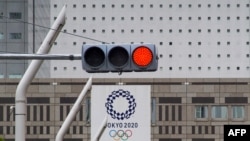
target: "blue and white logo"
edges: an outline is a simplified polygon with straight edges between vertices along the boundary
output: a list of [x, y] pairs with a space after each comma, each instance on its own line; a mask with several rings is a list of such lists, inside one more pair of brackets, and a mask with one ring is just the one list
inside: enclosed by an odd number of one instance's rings
[[[109, 95], [105, 104], [106, 110], [107, 108], [107, 113], [114, 119], [120, 120], [129, 119], [131, 115], [133, 115], [135, 112], [136, 104], [135, 99], [133, 95], [131, 95], [129, 91], [125, 91], [125, 90], [120, 89], [116, 91], [114, 91]], [[121, 108], [121, 106], [118, 106], [114, 104], [118, 99], [126, 100], [126, 101], [128, 104], [127, 108], [122, 111], [117, 109]]]

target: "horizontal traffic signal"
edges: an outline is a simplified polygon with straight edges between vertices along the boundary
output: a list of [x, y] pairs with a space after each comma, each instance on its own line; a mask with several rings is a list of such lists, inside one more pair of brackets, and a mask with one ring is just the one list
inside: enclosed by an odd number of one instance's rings
[[83, 45], [82, 50], [82, 65], [83, 69], [90, 73], [97, 72], [129, 72], [136, 71], [140, 72], [145, 71], [156, 71], [158, 66], [158, 59], [157, 50], [154, 44], [121, 44], [117, 45], [113, 44], [102, 44], [100, 45]]

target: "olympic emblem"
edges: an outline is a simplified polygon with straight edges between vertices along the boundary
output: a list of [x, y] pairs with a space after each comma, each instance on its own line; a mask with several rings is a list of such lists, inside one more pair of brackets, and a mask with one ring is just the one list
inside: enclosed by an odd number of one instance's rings
[[120, 141], [120, 140], [124, 141], [128, 140], [128, 138], [132, 136], [132, 131], [130, 130], [125, 130], [127, 131], [121, 130], [117, 130], [119, 131], [114, 130], [110, 130], [109, 134], [111, 138], [112, 137], [115, 141]]
[[[133, 95], [131, 95], [129, 91], [125, 91], [121, 89], [117, 90], [119, 91], [114, 91], [108, 96], [107, 101], [105, 104], [106, 110], [107, 108], [107, 113], [114, 119], [122, 120], [127, 119], [129, 119], [131, 115], [135, 113], [135, 109], [136, 105], [135, 99]], [[116, 98], [117, 98], [120, 97], [125, 98], [128, 102], [129, 105], [127, 110], [125, 112], [121, 112], [121, 113], [116, 111], [116, 110], [112, 108], [114, 108], [113, 103]]]

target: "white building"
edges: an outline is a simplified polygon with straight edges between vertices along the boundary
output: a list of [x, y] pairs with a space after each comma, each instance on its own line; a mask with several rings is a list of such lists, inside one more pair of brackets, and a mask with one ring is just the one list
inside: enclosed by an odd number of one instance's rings
[[[136, 0], [138, 1], [130, 0], [125, 1], [119, 0], [110, 0], [106, 1], [96, 0], [75, 0], [71, 1], [65, 0], [53, 0], [51, 3], [51, 24], [65, 3], [67, 6], [67, 20], [63, 30], [66, 34], [61, 33], [52, 49], [51, 53], [67, 53], [79, 54], [83, 44], [100, 44], [103, 42], [114, 44], [125, 43], [153, 43], [158, 47], [159, 57], [159, 67], [157, 72], [151, 73], [123, 73], [120, 77], [129, 77], [180, 78], [212, 78], [216, 77], [229, 78], [239, 78], [250, 77], [250, 38], [249, 34], [250, 30], [249, 24], [250, 20], [250, 16], [249, 9], [250, 5], [248, 0], [234, 1], [236, 0], [219, 0], [215, 1], [209, 0], [162, 0], [154, 1]], [[70, 77], [75, 78], [87, 77], [90, 75], [82, 70], [81, 61], [63, 61], [51, 61], [50, 72], [52, 78]], [[95, 77], [117, 77], [118, 74], [106, 73], [108, 74], [94, 74]], [[90, 38], [95, 40], [87, 39]]]
[[[26, 3], [27, 6], [22, 8], [25, 16], [26, 7], [28, 8], [28, 18], [17, 19], [26, 21], [27, 26], [24, 31], [26, 41], [21, 40], [26, 48], [19, 52], [25, 52], [32, 53], [36, 51], [64, 4], [67, 4], [67, 20], [62, 32], [61, 32], [53, 46], [50, 53], [55, 54], [81, 54], [81, 49], [83, 44], [101, 44], [105, 42], [113, 44], [126, 43], [153, 43], [158, 47], [159, 63], [158, 72], [148, 73], [124, 73], [120, 76], [116, 73], [94, 74], [94, 77], [112, 78], [117, 77], [181, 78], [246, 78], [250, 77], [250, 38], [249, 34], [250, 30], [250, 11], [249, 13], [250, 4], [248, 0], [186, 0], [160, 0], [156, 1], [150, 0], [125, 0], [109, 0], [105, 1], [97, 0], [52, 0], [36, 1], [33, 5], [33, 1], [8, 1], [8, 3], [17, 3], [21, 4]], [[40, 70], [36, 77], [67, 78], [85, 78], [91, 75], [82, 70], [81, 60], [70, 61], [60, 60], [54, 60], [50, 61], [46, 60]], [[1, 51], [12, 52], [7, 48], [6, 42], [9, 46], [11, 42], [6, 41], [8, 32], [4, 30], [7, 24], [2, 18], [0, 21], [0, 38]], [[5, 75], [9, 70], [6, 62], [1, 63], [0, 74], [8, 79], [9, 75]], [[10, 14], [11, 10], [0, 8], [0, 13], [6, 15]], [[24, 65], [23, 69], [17, 74], [22, 74], [28, 65]], [[1, 4], [7, 4], [7, 0], [0, 0]], [[36, 23], [34, 25], [29, 23]], [[14, 70], [20, 70], [15, 68]]]

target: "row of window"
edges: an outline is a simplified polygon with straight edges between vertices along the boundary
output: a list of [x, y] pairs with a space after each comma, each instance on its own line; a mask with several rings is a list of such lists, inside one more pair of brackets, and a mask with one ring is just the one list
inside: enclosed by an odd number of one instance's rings
[[198, 119], [209, 119], [210, 116], [212, 119], [227, 120], [229, 118], [231, 118], [233, 120], [244, 120], [246, 115], [245, 114], [245, 107], [241, 105], [229, 106], [220, 106], [222, 105], [216, 106], [209, 106], [199, 105], [195, 107], [195, 118]]
[[[138, 31], [137, 31], [134, 29], [130, 29], [129, 31], [129, 28], [127, 32], [134, 33], [136, 32], [141, 33], [150, 32], [148, 33], [153, 33], [155, 32], [154, 29], [149, 29], [146, 31], [143, 29], [138, 29]], [[187, 29], [187, 33], [202, 33], [202, 29], [193, 30], [191, 29]], [[101, 28], [100, 33], [107, 33], [105, 32], [115, 33], [118, 31], [114, 29], [112, 29], [109, 31], [106, 30], [106, 29], [102, 29]], [[217, 33], [221, 33], [222, 31], [222, 29], [215, 29], [213, 30]], [[231, 33], [232, 31], [232, 29], [227, 29], [226, 28], [225, 33]], [[241, 29], [236, 29], [232, 32], [240, 33]], [[96, 29], [92, 29], [91, 31], [90, 29], [90, 32], [95, 33], [98, 31]], [[173, 33], [176, 32], [172, 29], [169, 29], [168, 31], [169, 33]], [[181, 29], [178, 29], [177, 32], [178, 33], [182, 33], [185, 32]], [[205, 29], [205, 32], [210, 33], [212, 32], [212, 29], [207, 29], [207, 32]], [[125, 33], [125, 29], [122, 29], [117, 32]], [[163, 29], [159, 29], [158, 33], [163, 33], [164, 31]], [[77, 29], [73, 29], [73, 33], [77, 33]], [[83, 33], [87, 33], [87, 30], [85, 29], [82, 30]], [[250, 29], [246, 29], [246, 32], [249, 33], [250, 31]], [[63, 32], [67, 33], [67, 30], [65, 29], [64, 28]], [[204, 30], [203, 31], [204, 33]]]
[[[195, 45], [201, 46], [202, 44], [202, 42], [192, 43], [194, 42], [188, 42], [187, 44], [190, 46], [194, 44]], [[171, 42], [166, 43], [169, 45], [167, 46], [170, 46], [175, 45], [173, 44], [175, 43]], [[215, 43], [218, 45], [218, 46], [223, 44], [219, 41]], [[227, 46], [231, 45], [231, 43], [232, 42], [228, 41], [226, 43]], [[159, 42], [159, 45], [164, 45], [164, 42]], [[77, 42], [72, 42], [74, 46], [77, 45]], [[250, 42], [248, 41], [247, 40], [246, 45], [250, 45]], [[219, 54], [217, 54], [217, 57], [219, 58], [222, 56]], [[117, 42], [111, 42], [111, 44], [115, 44]], [[54, 45], [57, 45], [57, 42], [54, 42]], [[246, 55], [247, 59], [249, 56], [247, 53]], [[227, 55], [227, 58], [230, 58], [230, 55]], [[134, 42], [130, 42], [130, 44], [134, 44]], [[86, 44], [86, 42], [81, 43], [84, 44]], [[145, 42], [140, 42], [142, 44]], [[103, 44], [106, 44], [104, 41]], [[170, 58], [173, 56], [169, 56]], [[191, 55], [190, 57], [192, 57]]]
[[[6, 77], [11, 78], [18, 78], [18, 79], [22, 78], [22, 74], [10, 74]], [[0, 73], [0, 78], [5, 78], [5, 75], [2, 73]]]
[[22, 13], [20, 12], [11, 12], [9, 13], [9, 17], [7, 17], [3, 16], [3, 12], [0, 12], [0, 19], [6, 19], [4, 18], [13, 19], [22, 19]]
[[[199, 66], [197, 67], [193, 67], [189, 66], [188, 68], [187, 66], [188, 70], [194, 70], [195, 69], [200, 70], [204, 69], [204, 68], [208, 70], [212, 70], [212, 67], [208, 66], [209, 67], [203, 67]], [[240, 67], [236, 66], [238, 67], [232, 67], [228, 66], [224, 69], [229, 70], [237, 70], [237, 71], [241, 70]], [[176, 70], [181, 70], [179, 71], [183, 70], [183, 67], [177, 67]], [[215, 68], [215, 69], [220, 70], [223, 68], [219, 66], [218, 66], [216, 67]], [[170, 71], [174, 70], [174, 67], [170, 67], [168, 68]], [[250, 66], [246, 66], [245, 70], [246, 68], [246, 70], [250, 70]], [[163, 70], [163, 67], [160, 67], [160, 70]]]
[[[201, 4], [193, 5], [195, 4], [191, 4], [185, 5], [189, 8], [196, 7], [200, 8], [205, 7], [212, 8], [210, 7], [218, 7], [216, 8], [226, 7], [228, 8], [235, 7], [239, 8], [245, 5], [245, 7], [249, 7], [250, 5], [249, 3], [242, 5], [244, 4], [231, 4], [227, 3], [229, 4], [213, 4], [213, 6], [212, 5], [212, 4], [203, 5]], [[163, 4], [155, 5], [156, 4], [151, 4], [147, 5], [143, 4], [135, 5], [136, 4], [131, 4], [128, 6], [126, 7], [135, 8], [139, 7], [142, 8], [146, 7], [153, 8], [163, 8], [164, 6]], [[101, 3], [101, 8], [107, 8], [105, 7], [112, 8], [116, 8], [114, 7], [121, 8], [126, 8], [125, 4], [121, 4], [117, 5], [113, 4], [106, 6], [108, 5], [102, 4]], [[176, 6], [172, 4], [167, 4], [169, 5], [165, 8], [171, 8], [176, 7], [180, 8], [184, 7], [183, 4], [179, 4]], [[89, 6], [92, 8], [95, 8], [100, 5], [93, 4]], [[77, 4], [73, 4], [72, 6], [73, 8], [77, 8]], [[82, 5], [83, 8], [87, 8], [87, 5], [85, 4]], [[54, 8], [57, 8], [57, 4], [54, 4]]]
[[[8, 39], [22, 39], [22, 33], [9, 33]], [[0, 40], [5, 38], [4, 35], [5, 34], [0, 32]]]
[[[46, 135], [47, 133], [47, 135], [51, 134], [51, 126], [40, 126], [36, 125], [38, 126], [26, 126], [26, 130], [28, 135], [35, 135], [37, 134], [42, 135]], [[0, 126], [0, 134], [5, 135], [11, 135], [15, 134], [15, 127], [11, 126]], [[81, 126], [71, 126], [69, 130], [65, 133], [68, 134], [83, 134], [83, 128], [85, 127]], [[36, 139], [33, 139], [35, 140], [31, 140], [34, 141], [40, 141]], [[43, 139], [42, 141], [44, 141]]]
[[[220, 54], [215, 55], [218, 57], [216, 58], [220, 58], [223, 56]], [[188, 58], [192, 58], [193, 54], [188, 54]], [[202, 58], [202, 54], [198, 54], [197, 56], [198, 58]], [[226, 57], [229, 58], [231, 57], [231, 54], [226, 54]], [[250, 58], [250, 54], [246, 54], [246, 58]], [[173, 58], [173, 55], [171, 54], [169, 54], [169, 58]], [[161, 54], [160, 57], [163, 57]]]
[[[229, 16], [225, 17], [223, 17], [217, 16], [219, 17], [215, 17], [213, 18], [217, 20], [218, 21], [224, 19], [228, 20], [232, 20], [233, 17]], [[190, 21], [195, 19], [200, 20], [204, 19], [204, 18], [204, 17], [199, 16], [197, 17], [188, 17], [186, 18]], [[152, 20], [157, 19], [161, 21], [165, 18], [163, 17], [157, 17], [159, 18], [153, 17], [147, 17], [150, 21], [154, 21]], [[89, 17], [89, 19], [93, 21], [97, 20], [97, 18], [95, 17]], [[239, 16], [235, 16], [237, 17], [234, 17], [236, 20], [240, 20], [243, 18]], [[132, 21], [136, 19], [135, 17], [126, 17]], [[176, 19], [180, 21], [184, 19], [183, 17], [176, 17]], [[212, 20], [212, 17], [208, 16], [209, 17], [205, 18], [206, 19], [209, 21]], [[108, 18], [105, 17], [100, 17], [101, 20], [104, 21]], [[110, 20], [113, 21], [117, 19], [116, 17], [108, 17], [112, 19]], [[141, 21], [145, 20], [145, 17], [138, 17]], [[168, 21], [169, 20], [171, 21], [175, 19], [172, 17], [168, 17]], [[124, 17], [120, 17], [119, 19], [123, 21], [123, 20], [127, 19]], [[248, 20], [250, 19], [250, 17], [248, 16], [246, 16], [245, 19]], [[77, 17], [73, 17], [72, 20], [77, 20]], [[87, 20], [87, 17], [83, 17], [82, 20]], [[54, 17], [54, 19], [55, 21], [57, 17]]]
[[[194, 67], [188, 66], [187, 69], [189, 70], [193, 70], [195, 69], [200, 70], [204, 69], [211, 70], [214, 68], [209, 66], [207, 67], [200, 67], [202, 66]], [[184, 69], [185, 68], [180, 66], [178, 67], [170, 67], [167, 69], [171, 71], [174, 70], [180, 70], [180, 71]], [[229, 70], [239, 70], [237, 71], [241, 70], [241, 67], [237, 66], [238, 67], [232, 67], [228, 66], [224, 69]], [[217, 70], [221, 70], [223, 68], [219, 66], [216, 67], [213, 67]], [[63, 67], [64, 72], [65, 71], [69, 70], [69, 68], [67, 67]], [[58, 71], [58, 67], [53, 67], [54, 72], [55, 71]], [[246, 68], [246, 70], [250, 70], [250, 66], [246, 66], [245, 70]], [[73, 67], [72, 70], [75, 70], [73, 71], [77, 70], [77, 67]], [[163, 70], [163, 67], [158, 68], [161, 70]]]

